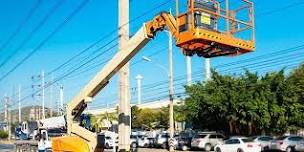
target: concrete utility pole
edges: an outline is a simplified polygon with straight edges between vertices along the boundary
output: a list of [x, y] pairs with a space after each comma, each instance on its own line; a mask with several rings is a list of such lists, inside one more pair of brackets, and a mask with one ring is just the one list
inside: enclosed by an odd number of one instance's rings
[[22, 120], [21, 115], [21, 85], [19, 85], [18, 90], [18, 121], [20, 124]]
[[7, 124], [8, 120], [8, 104], [7, 95], [5, 95], [3, 100], [4, 102], [5, 109], [4, 122], [6, 122]]
[[[165, 68], [165, 67], [160, 64], [155, 63], [157, 64], [156, 65], [162, 69], [168, 74], [169, 80], [169, 102], [170, 100], [169, 107], [169, 132], [170, 136], [169, 143], [169, 150], [170, 152], [174, 151], [174, 109], [173, 105], [174, 99], [173, 97], [174, 93], [173, 87], [174, 89], [173, 72], [173, 63], [172, 46], [172, 33], [168, 32], [169, 38], [169, 45], [168, 49], [169, 55], [168, 54], [169, 62], [169, 70]], [[149, 58], [145, 56], [142, 56], [143, 60], [148, 62], [152, 62], [153, 61]]]
[[210, 58], [205, 58], [205, 81], [207, 81], [211, 79], [211, 67]]
[[[123, 152], [130, 151], [130, 147], [131, 119], [130, 99], [129, 84], [129, 63], [128, 63], [123, 67], [122, 67], [119, 73], [119, 125], [118, 129], [119, 139], [119, 152]], [[118, 0], [119, 19], [118, 24], [119, 22], [119, 51], [121, 51], [125, 48], [129, 46], [127, 46], [129, 39], [129, 0]]]
[[9, 99], [10, 101], [9, 97], [6, 96], [5, 99], [6, 107], [5, 105], [6, 109], [6, 118], [7, 116], [6, 121], [8, 125], [7, 128], [8, 134], [8, 138], [10, 141], [11, 137], [11, 116], [9, 108], [9, 101], [10, 103]]
[[138, 102], [137, 103], [138, 105], [141, 104], [142, 99], [141, 92], [141, 82], [143, 78], [141, 75], [137, 75], [136, 77], [137, 81], [137, 98]]
[[44, 71], [42, 71], [41, 74], [41, 86], [42, 92], [41, 96], [42, 102], [42, 119], [45, 119], [45, 80]]
[[[8, 139], [10, 142], [11, 139], [12, 134], [11, 136], [11, 130], [12, 118], [10, 108], [8, 108]], [[9, 103], [10, 101], [9, 100], [11, 99], [7, 98], [8, 102], [8, 106], [10, 106]]]
[[192, 64], [191, 63], [192, 61], [190, 56], [186, 56], [186, 64], [187, 78], [187, 84], [189, 87], [192, 83]]
[[60, 88], [60, 104], [59, 108], [60, 106], [59, 110], [59, 114], [62, 115], [63, 115], [63, 108], [64, 110], [63, 104], [64, 96], [64, 92], [63, 85], [61, 85]]
[[173, 100], [173, 86], [174, 88], [173, 79], [173, 62], [172, 45], [172, 33], [170, 32], [168, 32], [169, 38], [169, 56], [168, 54], [169, 60], [169, 97], [170, 103], [169, 116], [170, 114], [169, 123], [169, 130], [170, 134], [169, 145], [169, 151], [172, 152], [174, 151], [174, 118]]
[[49, 85], [49, 105], [50, 113], [50, 117], [53, 117], [53, 83], [52, 85], [53, 81], [53, 74], [51, 80], [49, 83], [50, 87]]

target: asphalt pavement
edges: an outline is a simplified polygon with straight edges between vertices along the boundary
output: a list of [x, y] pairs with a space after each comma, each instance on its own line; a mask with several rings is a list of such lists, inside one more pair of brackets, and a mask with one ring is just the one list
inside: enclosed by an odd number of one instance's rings
[[[168, 152], [168, 150], [164, 149], [150, 148], [138, 148], [136, 152]], [[204, 152], [202, 151], [180, 151], [176, 150], [176, 152]], [[105, 152], [113, 152], [113, 150], [111, 149], [106, 149]]]
[[14, 145], [10, 144], [0, 144], [0, 152], [13, 152], [14, 150]]

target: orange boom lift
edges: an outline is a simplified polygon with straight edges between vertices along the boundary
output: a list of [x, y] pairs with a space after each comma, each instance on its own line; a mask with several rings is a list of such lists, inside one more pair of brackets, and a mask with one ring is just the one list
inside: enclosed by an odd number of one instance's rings
[[221, 56], [235, 56], [254, 51], [255, 50], [254, 27], [254, 4], [249, 0], [234, 0], [231, 9], [229, 0], [224, 0], [223, 4], [215, 0], [188, 0], [187, 11], [179, 14], [178, 0], [176, 0], [176, 17], [168, 13], [164, 12], [157, 16], [152, 20], [144, 24], [128, 42], [128, 45], [121, 51], [117, 52], [114, 56], [79, 93], [79, 94], [72, 99], [67, 106], [67, 126], [68, 132], [67, 136], [53, 139], [52, 142], [52, 150], [55, 152], [61, 152], [65, 151], [74, 152], [96, 152], [103, 151], [103, 138], [99, 135], [86, 129], [79, 124], [80, 116], [87, 107], [88, 103], [92, 102], [93, 98], [107, 85], [110, 79], [152, 39], [156, 36], [156, 33], [167, 28], [172, 34], [176, 41], [176, 46], [180, 48], [185, 55], [190, 56], [197, 55], [201, 57], [209, 58]]

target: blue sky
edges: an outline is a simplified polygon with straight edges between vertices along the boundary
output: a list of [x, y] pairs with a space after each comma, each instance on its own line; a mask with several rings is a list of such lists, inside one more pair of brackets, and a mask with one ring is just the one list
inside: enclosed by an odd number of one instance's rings
[[[34, 75], [38, 75], [42, 69], [47, 73], [61, 64], [103, 36], [117, 28], [118, 6], [117, 1], [109, 0], [90, 0], [86, 6], [69, 22], [59, 31], [39, 50], [11, 74], [0, 82], [0, 98], [6, 94], [10, 96], [13, 94], [13, 88], [17, 88], [19, 84], [24, 88], [30, 87], [34, 82], [30, 79]], [[261, 55], [304, 44], [304, 32], [303, 28], [304, 22], [301, 18], [304, 14], [303, 10], [304, 4], [302, 0], [279, 1], [271, 0], [264, 1], [260, 0], [256, 0], [256, 52], [236, 57], [223, 57], [212, 59], [212, 65], [219, 67], [218, 71], [229, 71], [229, 73], [240, 73], [242, 68], [237, 69], [236, 66], [227, 67], [221, 69], [219, 65], [246, 59], [254, 58]], [[15, 52], [16, 49], [29, 33], [41, 20], [46, 14], [59, 0], [50, 1], [42, 0], [37, 10], [32, 17], [11, 42], [2, 50], [0, 50], [0, 63], [12, 54], [14, 54], [13, 58], [2, 67], [0, 69], [0, 77], [8, 71], [30, 52], [83, 1], [79, 0], [64, 0], [62, 4], [20, 51]], [[25, 17], [28, 12], [37, 2], [36, 0], [21, 1], [17, 0], [2, 0], [0, 7], [0, 46], [5, 42]], [[81, 70], [58, 82], [54, 87], [54, 100], [52, 104], [54, 106], [59, 94], [58, 85], [63, 84], [65, 89], [65, 102], [67, 103], [102, 66], [86, 72]], [[151, 84], [157, 82], [166, 81], [167, 77], [164, 72], [152, 63], [140, 62], [135, 66], [131, 66], [131, 87], [136, 87], [136, 82], [135, 78], [137, 74], [141, 74], [144, 78], [143, 85]], [[153, 61], [166, 66], [168, 65], [168, 54], [166, 50], [167, 44], [167, 37], [165, 33], [161, 33], [144, 48], [131, 62], [131, 64], [141, 60], [141, 56], [152, 54], [157, 51], [161, 50], [158, 54], [151, 57]], [[96, 98], [96, 102], [89, 107], [93, 109], [101, 107], [107, 103], [115, 103], [117, 96], [117, 77], [115, 76], [105, 90]], [[135, 18], [168, 0], [155, 1], [141, 0], [132, 0], [130, 3], [130, 19]], [[291, 64], [295, 65], [304, 60], [297, 54], [287, 54], [281, 58], [286, 61], [279, 65], [275, 65], [268, 62], [262, 62], [270, 65], [269, 68], [259, 68], [252, 66], [250, 70], [262, 73], [266, 71], [271, 71], [279, 69]], [[174, 1], [172, 1], [148, 13], [131, 23], [130, 28], [132, 34], [142, 25], [142, 23], [151, 19], [159, 12], [170, 8], [174, 8]], [[64, 68], [52, 74], [54, 78], [61, 76], [71, 67], [79, 65], [81, 60], [87, 55], [93, 52], [99, 53], [101, 50], [96, 51], [97, 48], [117, 37], [117, 32], [114, 32], [86, 54], [72, 63], [66, 68]], [[185, 58], [177, 48], [174, 48], [174, 76], [184, 76], [186, 71]], [[204, 64], [204, 58], [193, 57], [192, 71], [197, 73], [193, 79], [197, 81], [203, 80]], [[143, 93], [144, 99], [155, 98], [166, 95], [166, 83], [154, 89], [148, 89]], [[114, 49], [93, 61], [93, 65], [102, 62], [114, 54], [118, 50]], [[24, 106], [35, 104], [41, 104], [31, 98], [27, 98], [22, 102]], [[176, 93], [180, 92], [185, 79], [176, 82]], [[23, 97], [31, 94], [33, 89], [27, 89], [22, 92]], [[260, 61], [256, 60], [249, 63], [239, 64], [237, 66], [246, 66]], [[46, 100], [48, 106], [48, 89], [46, 89]], [[52, 76], [47, 76], [45, 80], [50, 81]], [[133, 89], [131, 95], [136, 96]], [[294, 60], [289, 57], [295, 56]], [[301, 53], [300, 50], [295, 53]], [[116, 40], [111, 44], [115, 44]]]

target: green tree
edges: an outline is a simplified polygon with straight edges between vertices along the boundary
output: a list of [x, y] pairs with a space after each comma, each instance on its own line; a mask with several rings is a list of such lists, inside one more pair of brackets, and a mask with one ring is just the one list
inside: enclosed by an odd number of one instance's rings
[[304, 66], [302, 66], [287, 76], [283, 70], [278, 72], [268, 73], [263, 76], [259, 77], [257, 73], [251, 73], [247, 70], [244, 75], [238, 76], [224, 75], [214, 72], [211, 80], [207, 82], [200, 82], [191, 86], [186, 87], [186, 92], [189, 96], [186, 99], [187, 118], [195, 129], [222, 130], [232, 134], [244, 134], [248, 135], [264, 133], [268, 133], [281, 134], [289, 130], [296, 130], [304, 127], [304, 123], [302, 119], [304, 115], [304, 106], [303, 101], [304, 93]]

